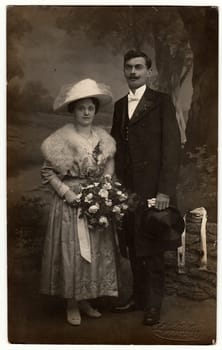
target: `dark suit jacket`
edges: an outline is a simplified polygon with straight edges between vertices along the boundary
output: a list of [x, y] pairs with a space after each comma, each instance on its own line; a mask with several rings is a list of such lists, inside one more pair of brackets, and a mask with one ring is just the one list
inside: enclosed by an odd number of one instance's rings
[[[180, 134], [176, 117], [175, 109], [168, 95], [147, 88], [127, 126], [126, 119], [128, 116], [128, 100], [126, 95], [115, 103], [113, 122], [111, 133], [116, 141], [117, 147], [117, 151], [115, 157], [115, 163], [116, 175], [122, 183], [140, 196], [141, 201], [145, 206], [146, 199], [155, 197], [158, 192], [168, 194], [172, 200], [175, 196], [176, 188], [179, 170], [181, 146], [180, 145]], [[140, 216], [137, 212], [137, 220], [135, 231], [136, 244], [139, 252], [144, 242], [139, 233]]]

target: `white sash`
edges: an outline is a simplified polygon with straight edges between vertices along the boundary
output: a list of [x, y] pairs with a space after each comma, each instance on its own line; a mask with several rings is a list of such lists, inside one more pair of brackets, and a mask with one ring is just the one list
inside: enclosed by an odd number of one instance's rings
[[88, 262], [91, 263], [91, 253], [90, 238], [87, 220], [85, 216], [79, 218], [80, 210], [78, 207], [77, 212], [77, 227], [79, 243], [81, 256]]

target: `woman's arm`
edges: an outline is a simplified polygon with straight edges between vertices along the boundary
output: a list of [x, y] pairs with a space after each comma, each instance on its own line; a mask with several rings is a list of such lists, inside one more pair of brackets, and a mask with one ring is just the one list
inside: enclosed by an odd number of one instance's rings
[[70, 204], [75, 200], [76, 196], [76, 194], [65, 184], [64, 184], [55, 171], [53, 167], [49, 162], [45, 161], [42, 167], [41, 172], [42, 183], [45, 184], [50, 184], [53, 189], [58, 195], [59, 197], [63, 198]]

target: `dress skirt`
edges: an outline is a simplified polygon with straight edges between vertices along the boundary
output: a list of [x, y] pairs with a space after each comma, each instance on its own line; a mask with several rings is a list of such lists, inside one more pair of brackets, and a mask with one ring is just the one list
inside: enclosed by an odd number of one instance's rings
[[92, 299], [103, 296], [118, 296], [117, 258], [117, 253], [115, 237], [111, 225], [105, 229], [90, 229], [91, 264], [81, 256], [77, 228], [77, 209], [71, 207], [59, 197], [55, 194], [53, 199], [49, 217], [49, 221], [44, 244], [42, 261], [41, 284], [40, 292], [44, 294], [60, 296], [66, 298], [74, 298], [77, 300]]

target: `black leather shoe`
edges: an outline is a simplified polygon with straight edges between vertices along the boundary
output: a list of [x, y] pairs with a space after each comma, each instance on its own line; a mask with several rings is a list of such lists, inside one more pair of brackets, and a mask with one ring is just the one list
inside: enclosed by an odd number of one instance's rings
[[160, 319], [160, 309], [156, 308], [151, 308], [147, 311], [146, 311], [144, 316], [143, 323], [145, 325], [151, 326], [159, 323]]
[[122, 305], [114, 306], [112, 310], [112, 312], [116, 313], [120, 313], [129, 312], [137, 310], [137, 308], [134, 301], [132, 300], [130, 300], [130, 301]]

